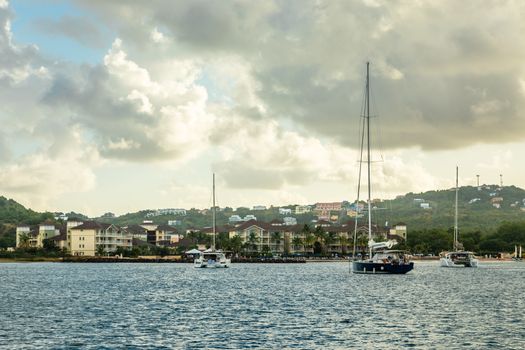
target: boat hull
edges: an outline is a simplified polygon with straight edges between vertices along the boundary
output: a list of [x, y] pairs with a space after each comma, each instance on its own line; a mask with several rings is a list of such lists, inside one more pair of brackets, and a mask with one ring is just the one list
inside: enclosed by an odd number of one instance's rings
[[213, 261], [208, 261], [206, 260], [202, 261], [201, 259], [197, 259], [194, 263], [194, 267], [197, 268], [229, 268], [231, 263], [231, 259], [225, 259], [219, 262]]
[[415, 264], [412, 262], [404, 264], [398, 264], [378, 262], [368, 261], [353, 261], [352, 264], [352, 273], [369, 274], [405, 274], [412, 270]]
[[474, 268], [478, 267], [478, 260], [476, 259], [472, 259], [464, 261], [459, 262], [455, 262], [450, 259], [446, 258], [442, 258], [441, 257], [440, 262], [441, 267], [455, 268], [459, 268], [470, 267]]

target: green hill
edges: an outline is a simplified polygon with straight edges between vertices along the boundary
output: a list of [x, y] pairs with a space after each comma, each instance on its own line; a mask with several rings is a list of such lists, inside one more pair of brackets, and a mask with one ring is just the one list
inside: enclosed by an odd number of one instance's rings
[[[512, 186], [501, 187], [494, 185], [485, 185], [479, 188], [470, 186], [460, 187], [458, 195], [458, 225], [462, 231], [479, 231], [483, 233], [493, 232], [503, 222], [521, 221], [525, 220], [525, 194], [525, 190]], [[387, 219], [388, 215], [392, 223], [399, 221], [405, 222], [410, 230], [419, 230], [427, 228], [449, 228], [454, 226], [454, 212], [455, 192], [453, 188], [449, 190], [431, 191], [416, 194], [410, 193], [390, 201], [383, 202], [386, 209], [377, 216]], [[429, 209], [421, 208], [421, 203], [428, 203]], [[501, 206], [498, 208], [494, 207], [491, 201], [495, 201]]]
[[8, 199], [0, 195], [0, 248], [15, 246], [15, 236], [16, 226], [19, 224], [30, 224], [32, 225], [37, 224], [48, 219], [53, 219], [53, 215], [50, 213], [39, 213], [25, 207], [12, 199]]
[[[494, 233], [505, 222], [525, 222], [525, 190], [514, 186], [483, 185], [480, 189], [470, 186], [460, 187], [459, 192], [458, 219], [460, 231], [465, 232], [479, 231], [483, 235]], [[391, 224], [402, 222], [407, 224], [409, 232], [419, 231], [427, 229], [450, 229], [454, 223], [454, 205], [455, 193], [453, 189], [416, 193], [408, 193], [397, 198], [376, 203], [373, 217], [376, 224], [382, 226], [387, 222]], [[194, 209], [188, 209], [185, 215], [165, 215], [151, 216], [152, 210], [144, 210], [115, 217], [108, 215], [95, 219], [104, 222], [114, 223], [122, 226], [141, 223], [145, 220], [150, 220], [158, 224], [165, 224], [170, 220], [177, 220], [179, 229], [183, 231], [187, 229], [211, 226], [211, 210], [205, 211]], [[15, 237], [15, 228], [17, 224], [36, 224], [47, 219], [53, 219], [53, 213], [39, 213], [25, 207], [13, 200], [0, 197], [0, 248], [14, 245]], [[244, 217], [250, 214], [256, 216], [258, 220], [267, 222], [284, 217], [279, 214], [278, 207], [271, 207], [265, 210], [254, 210], [242, 207], [235, 210], [227, 207], [217, 212], [217, 224], [221, 226], [228, 223], [228, 218], [232, 215], [238, 215]], [[298, 215], [287, 215], [296, 217], [299, 224], [309, 223], [315, 218], [313, 213]], [[341, 216], [339, 221], [343, 222], [351, 218], [346, 216]], [[498, 201], [500, 208], [493, 207], [493, 201]], [[422, 208], [422, 203], [428, 203], [429, 209]], [[295, 205], [284, 206], [293, 210]]]
[[[480, 188], [470, 186], [460, 187], [458, 198], [458, 221], [461, 231], [479, 231], [483, 233], [493, 232], [504, 222], [525, 221], [525, 215], [525, 190], [514, 186], [501, 187], [494, 185], [485, 185]], [[376, 224], [382, 226], [387, 222], [391, 224], [402, 222], [407, 224], [409, 230], [421, 230], [429, 228], [448, 229], [454, 225], [454, 209], [455, 193], [453, 189], [416, 193], [408, 193], [391, 200], [386, 200], [375, 204], [373, 219]], [[139, 224], [146, 220], [150, 220], [157, 224], [166, 223], [170, 220], [178, 220], [180, 229], [211, 226], [211, 211], [205, 211], [194, 209], [188, 209], [185, 215], [170, 215], [146, 216], [154, 210], [145, 210], [116, 217], [101, 217], [96, 219], [105, 222], [110, 222], [119, 225]], [[272, 206], [265, 210], [257, 210], [241, 207], [234, 210], [228, 207], [217, 212], [217, 225], [224, 225], [228, 223], [229, 216], [236, 215], [243, 217], [249, 214], [255, 215], [258, 220], [267, 222], [277, 219], [282, 219], [284, 215], [279, 215], [278, 208]], [[289, 215], [297, 218], [299, 224], [309, 223], [315, 218], [313, 213], [298, 215]], [[500, 208], [495, 208], [491, 202], [501, 197]], [[343, 222], [352, 218], [345, 216], [341, 216], [339, 221]], [[423, 203], [428, 203], [428, 209], [421, 208]], [[293, 209], [296, 205], [289, 205], [284, 207]]]

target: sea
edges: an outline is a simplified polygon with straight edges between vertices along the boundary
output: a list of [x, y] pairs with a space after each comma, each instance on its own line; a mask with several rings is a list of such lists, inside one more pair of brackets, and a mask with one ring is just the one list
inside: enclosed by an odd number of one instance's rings
[[445, 269], [439, 267], [437, 262], [417, 262], [414, 270], [405, 275], [369, 275], [351, 274], [348, 261], [298, 264], [234, 264], [228, 269], [195, 269], [191, 264], [83, 263], [0, 263], [0, 349], [405, 349], [525, 349], [525, 262], [480, 263], [480, 268]]

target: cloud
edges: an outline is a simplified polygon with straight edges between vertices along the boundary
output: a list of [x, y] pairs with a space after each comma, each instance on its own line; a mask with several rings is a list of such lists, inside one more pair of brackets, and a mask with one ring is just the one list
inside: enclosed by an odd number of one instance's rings
[[15, 199], [23, 204], [36, 210], [48, 210], [53, 200], [65, 193], [72, 194], [93, 189], [96, 181], [93, 169], [100, 165], [100, 160], [95, 149], [86, 146], [82, 141], [78, 132], [74, 131], [68, 134], [68, 130], [58, 127], [53, 130], [62, 132], [62, 137], [48, 147], [21, 157], [0, 166], [0, 192]]
[[90, 20], [80, 16], [72, 16], [66, 15], [56, 20], [48, 19], [37, 19], [33, 24], [36, 29], [51, 36], [57, 35], [66, 37], [88, 47], [99, 48], [103, 47], [106, 41], [104, 38], [99, 26]]
[[85, 68], [79, 76], [58, 76], [44, 98], [46, 104], [71, 115], [72, 121], [82, 126], [91, 132], [102, 156], [110, 158], [141, 162], [165, 160], [180, 160], [189, 159], [206, 147], [211, 122], [214, 117], [207, 111], [207, 91], [196, 82], [200, 68], [192, 61], [179, 61], [171, 59], [163, 64], [174, 73], [165, 73], [156, 80], [147, 68], [141, 66], [129, 58], [120, 39], [116, 39], [111, 48], [105, 56], [103, 65]]
[[[355, 144], [348, 136], [357, 127], [363, 93], [365, 60], [371, 61], [375, 114], [379, 114], [384, 137], [384, 146], [388, 148], [418, 147], [427, 150], [456, 149], [479, 143], [509, 142], [523, 139], [525, 98], [521, 91], [525, 67], [520, 59], [525, 53], [521, 38], [524, 4], [513, 2], [489, 2], [483, 7], [474, 2], [443, 1], [439, 3], [411, 2], [404, 3], [384, 1], [353, 2], [343, 1], [219, 2], [211, 4], [198, 1], [172, 3], [154, 2], [130, 8], [116, 1], [91, 2], [79, 1], [84, 6], [118, 20], [127, 43], [136, 43], [138, 49], [149, 43], [152, 28], [159, 28], [174, 41], [172, 53], [202, 58], [233, 57], [244, 65], [254, 88], [247, 91], [272, 118], [289, 121], [319, 137], [335, 139], [342, 145], [352, 148]], [[472, 87], [486, 91], [485, 97], [470, 93]], [[143, 22], [129, 21], [133, 16], [141, 18]], [[239, 77], [233, 74], [229, 79], [234, 83]], [[496, 109], [491, 101], [499, 101]]]
[[46, 92], [54, 78], [53, 74], [56, 67], [40, 56], [36, 46], [18, 46], [13, 41], [10, 26], [10, 14], [4, 2], [0, 7], [0, 84], [2, 90], [0, 97], [0, 120], [2, 124], [0, 135], [0, 193], [13, 197], [25, 205], [38, 210], [46, 210], [53, 199], [64, 193], [72, 193], [92, 189], [96, 180], [93, 171], [100, 162], [97, 151], [84, 141], [81, 130], [73, 125], [62, 115], [48, 110], [40, 104], [40, 98]]
[[[84, 11], [85, 17], [66, 16], [54, 21], [40, 21], [35, 25], [49, 33], [64, 35], [90, 47], [103, 48], [98, 20], [118, 34], [97, 65], [47, 61], [34, 46], [16, 45], [8, 23], [11, 15], [4, 2], [0, 2], [0, 88], [0, 117], [3, 127], [0, 144], [6, 190], [31, 201], [45, 198], [46, 191], [39, 192], [31, 186], [31, 173], [40, 173], [55, 193], [92, 189], [97, 167], [107, 159], [148, 166], [160, 162], [189, 167], [210, 165], [218, 172], [225, 188], [262, 201], [262, 192], [274, 198], [306, 199], [306, 195], [290, 195], [311, 187], [352, 185], [357, 181], [357, 137], [363, 98], [365, 61], [371, 60], [372, 108], [379, 118], [373, 118], [374, 146], [382, 146], [395, 155], [381, 167], [374, 167], [374, 189], [389, 193], [429, 189], [442, 184], [416, 158], [395, 149], [424, 150], [457, 149], [474, 144], [508, 142], [524, 139], [525, 67], [522, 62], [525, 47], [521, 42], [524, 4], [491, 2], [482, 7], [473, 2], [442, 1], [438, 4], [423, 2], [355, 1], [230, 1], [226, 2], [184, 1], [168, 3], [164, 1], [137, 2], [132, 6], [120, 1], [76, 0], [75, 5]], [[203, 197], [203, 189], [180, 186], [172, 190], [186, 199], [189, 192]], [[70, 171], [59, 174], [60, 158]], [[78, 172], [80, 186], [72, 185]]]

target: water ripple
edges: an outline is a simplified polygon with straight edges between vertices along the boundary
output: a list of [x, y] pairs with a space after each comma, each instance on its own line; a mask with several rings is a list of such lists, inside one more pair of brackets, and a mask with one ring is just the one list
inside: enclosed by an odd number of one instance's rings
[[0, 264], [0, 349], [72, 349], [304, 349], [393, 348], [469, 349], [492, 348], [521, 349], [525, 347], [524, 309], [525, 264], [515, 263], [487, 264], [477, 269], [441, 269], [434, 263], [419, 263], [413, 272], [404, 276], [371, 276], [350, 274], [345, 263], [289, 264], [236, 264], [229, 270], [199, 270], [184, 264], [55, 264], [45, 263], [17, 264]]

